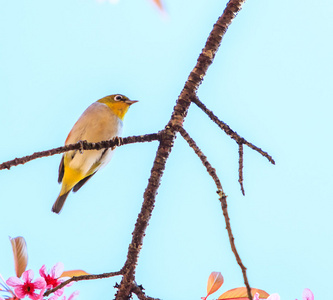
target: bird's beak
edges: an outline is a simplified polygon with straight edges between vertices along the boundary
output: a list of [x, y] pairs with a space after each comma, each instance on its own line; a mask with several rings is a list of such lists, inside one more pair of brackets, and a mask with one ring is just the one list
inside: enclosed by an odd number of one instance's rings
[[135, 103], [139, 101], [136, 100], [127, 100], [124, 102], [130, 105], [134, 104]]

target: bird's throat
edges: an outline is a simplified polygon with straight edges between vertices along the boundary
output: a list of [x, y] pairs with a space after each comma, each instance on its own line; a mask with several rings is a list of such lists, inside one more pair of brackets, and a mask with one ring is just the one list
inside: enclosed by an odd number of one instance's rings
[[[129, 108], [129, 106], [127, 103], [123, 102], [113, 102], [103, 101], [103, 102], [99, 100], [99, 102], [101, 102], [105, 104], [111, 109], [114, 114], [122, 120], [123, 120], [125, 115], [127, 112]], [[101, 100], [103, 100], [102, 98]]]

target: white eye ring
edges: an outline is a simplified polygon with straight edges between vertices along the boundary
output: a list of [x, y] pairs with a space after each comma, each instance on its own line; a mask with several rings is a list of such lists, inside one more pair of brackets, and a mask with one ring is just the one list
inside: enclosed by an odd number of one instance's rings
[[123, 100], [123, 97], [120, 95], [116, 95], [114, 98], [115, 101], [119, 101]]

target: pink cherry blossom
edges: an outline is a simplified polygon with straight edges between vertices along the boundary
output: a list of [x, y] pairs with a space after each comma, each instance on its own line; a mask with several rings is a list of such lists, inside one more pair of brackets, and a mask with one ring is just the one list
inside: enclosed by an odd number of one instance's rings
[[305, 288], [302, 295], [303, 300], [314, 300], [314, 295], [310, 289], [306, 288]]
[[[34, 282], [32, 281], [34, 276], [34, 274], [32, 270], [28, 270], [22, 273], [22, 280], [17, 277], [10, 277], [6, 282], [9, 286], [14, 287], [14, 291], [17, 297], [19, 298], [23, 298], [27, 296], [31, 299], [34, 300], [39, 300], [43, 298], [43, 294], [45, 290], [46, 286], [46, 282], [45, 282], [44, 278], [37, 278]], [[36, 290], [41, 290], [40, 294], [35, 293]]]
[[[53, 266], [49, 274], [46, 271], [46, 267], [44, 264], [39, 271], [39, 273], [44, 279], [46, 283], [46, 288], [49, 289], [53, 289], [67, 279], [63, 278], [59, 278], [63, 272], [64, 268], [64, 265], [60, 262]], [[63, 294], [64, 288], [62, 288], [53, 293], [57, 296], [61, 296]]]
[[[77, 291], [73, 292], [69, 297], [68, 300], [75, 300], [79, 294], [79, 291]], [[66, 296], [63, 296], [62, 300], [66, 300]]]
[[5, 299], [1, 297], [0, 296], [0, 300], [10, 300], [8, 299], [15, 300], [19, 300], [15, 295], [14, 291], [10, 289], [10, 288], [6, 283], [4, 279], [0, 273], [0, 290], [2, 293], [6, 293], [10, 295], [11, 296], [6, 296]]
[[259, 293], [255, 293], [254, 298], [253, 296], [253, 300], [259, 300]]
[[279, 294], [275, 293], [271, 294], [267, 299], [268, 300], [280, 300], [280, 298]]

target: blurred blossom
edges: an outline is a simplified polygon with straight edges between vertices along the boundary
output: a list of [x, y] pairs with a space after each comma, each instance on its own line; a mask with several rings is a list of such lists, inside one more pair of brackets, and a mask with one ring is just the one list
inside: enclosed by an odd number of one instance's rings
[[302, 295], [303, 300], [314, 300], [314, 295], [310, 289], [306, 288], [305, 288]]

